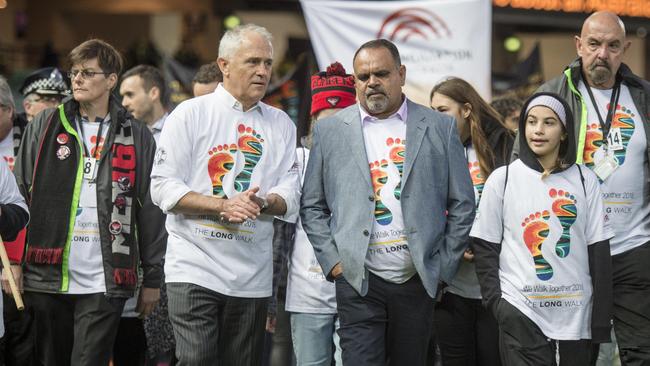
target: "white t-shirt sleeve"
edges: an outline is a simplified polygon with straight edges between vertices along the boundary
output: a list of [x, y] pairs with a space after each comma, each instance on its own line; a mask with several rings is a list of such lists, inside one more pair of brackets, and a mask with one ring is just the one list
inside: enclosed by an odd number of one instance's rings
[[[25, 212], [29, 212], [24, 199], [20, 193], [14, 176], [5, 160], [0, 158], [0, 199], [2, 204], [13, 204], [17, 205], [25, 210]], [[4, 336], [5, 328], [3, 319], [0, 319], [0, 338]], [[3, 312], [3, 301], [0, 295], [0, 312]]]
[[470, 235], [472, 237], [478, 238], [493, 243], [501, 243], [503, 234], [503, 196], [505, 180], [505, 167], [501, 167], [493, 172], [486, 181], [477, 211]]
[[605, 218], [604, 204], [598, 179], [593, 171], [581, 165], [582, 172], [585, 179], [585, 189], [587, 194], [588, 218], [586, 224], [585, 238], [588, 245], [594, 244], [598, 242], [610, 239], [615, 235]]
[[0, 203], [5, 204], [14, 204], [22, 208], [28, 213], [28, 209], [24, 199], [19, 191], [16, 180], [7, 163], [4, 159], [0, 159]]
[[195, 143], [191, 137], [193, 127], [191, 110], [181, 103], [167, 118], [158, 143], [151, 175], [151, 194], [152, 200], [164, 213], [169, 214], [181, 198], [191, 191], [190, 187], [186, 183], [192, 167], [192, 149]]
[[284, 199], [286, 206], [286, 210], [285, 214], [276, 218], [289, 222], [296, 222], [299, 214], [301, 190], [300, 178], [296, 156], [296, 129], [293, 123], [286, 114], [282, 113], [281, 115], [284, 121], [277, 121], [285, 123], [285, 128], [283, 134], [283, 147], [282, 162], [280, 168], [282, 175], [279, 177], [276, 185], [269, 189], [268, 194], [276, 194]]

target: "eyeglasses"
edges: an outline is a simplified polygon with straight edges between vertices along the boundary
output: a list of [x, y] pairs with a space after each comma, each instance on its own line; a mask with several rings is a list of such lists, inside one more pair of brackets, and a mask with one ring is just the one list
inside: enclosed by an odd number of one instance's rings
[[69, 71], [67, 75], [71, 80], [75, 78], [78, 74], [81, 74], [82, 79], [89, 79], [93, 77], [97, 74], [101, 74], [105, 75], [112, 74], [109, 72], [100, 72], [85, 70], [73, 70]]

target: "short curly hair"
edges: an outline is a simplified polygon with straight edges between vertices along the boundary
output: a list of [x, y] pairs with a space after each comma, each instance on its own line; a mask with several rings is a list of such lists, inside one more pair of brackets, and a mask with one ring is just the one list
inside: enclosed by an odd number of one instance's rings
[[498, 113], [505, 118], [506, 118], [516, 112], [520, 111], [524, 103], [518, 98], [513, 96], [502, 96], [494, 99], [490, 104]]
[[207, 84], [215, 82], [223, 82], [223, 76], [218, 66], [215, 62], [212, 62], [207, 64], [202, 65], [199, 69], [192, 80], [192, 84], [198, 83], [203, 84]]

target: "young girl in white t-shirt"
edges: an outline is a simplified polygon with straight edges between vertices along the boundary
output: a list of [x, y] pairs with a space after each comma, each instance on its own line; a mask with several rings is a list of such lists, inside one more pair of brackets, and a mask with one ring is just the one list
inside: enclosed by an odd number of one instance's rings
[[591, 170], [575, 164], [576, 154], [573, 117], [567, 103], [556, 94], [540, 93], [532, 96], [523, 106], [519, 126], [519, 159], [493, 172], [487, 180], [471, 234], [477, 272], [484, 301], [495, 316], [500, 328], [500, 350], [503, 365], [555, 365], [558, 358], [561, 366], [589, 365], [596, 343], [609, 342], [612, 297], [609, 240], [613, 235], [606, 222], [598, 179]]

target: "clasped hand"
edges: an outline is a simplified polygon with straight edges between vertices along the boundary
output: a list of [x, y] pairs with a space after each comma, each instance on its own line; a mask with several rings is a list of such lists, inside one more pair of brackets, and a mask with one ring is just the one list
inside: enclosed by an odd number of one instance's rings
[[254, 220], [261, 214], [262, 199], [255, 195], [259, 191], [259, 187], [255, 187], [238, 194], [231, 198], [225, 199], [219, 214], [221, 220], [230, 223], [242, 223], [249, 219]]

